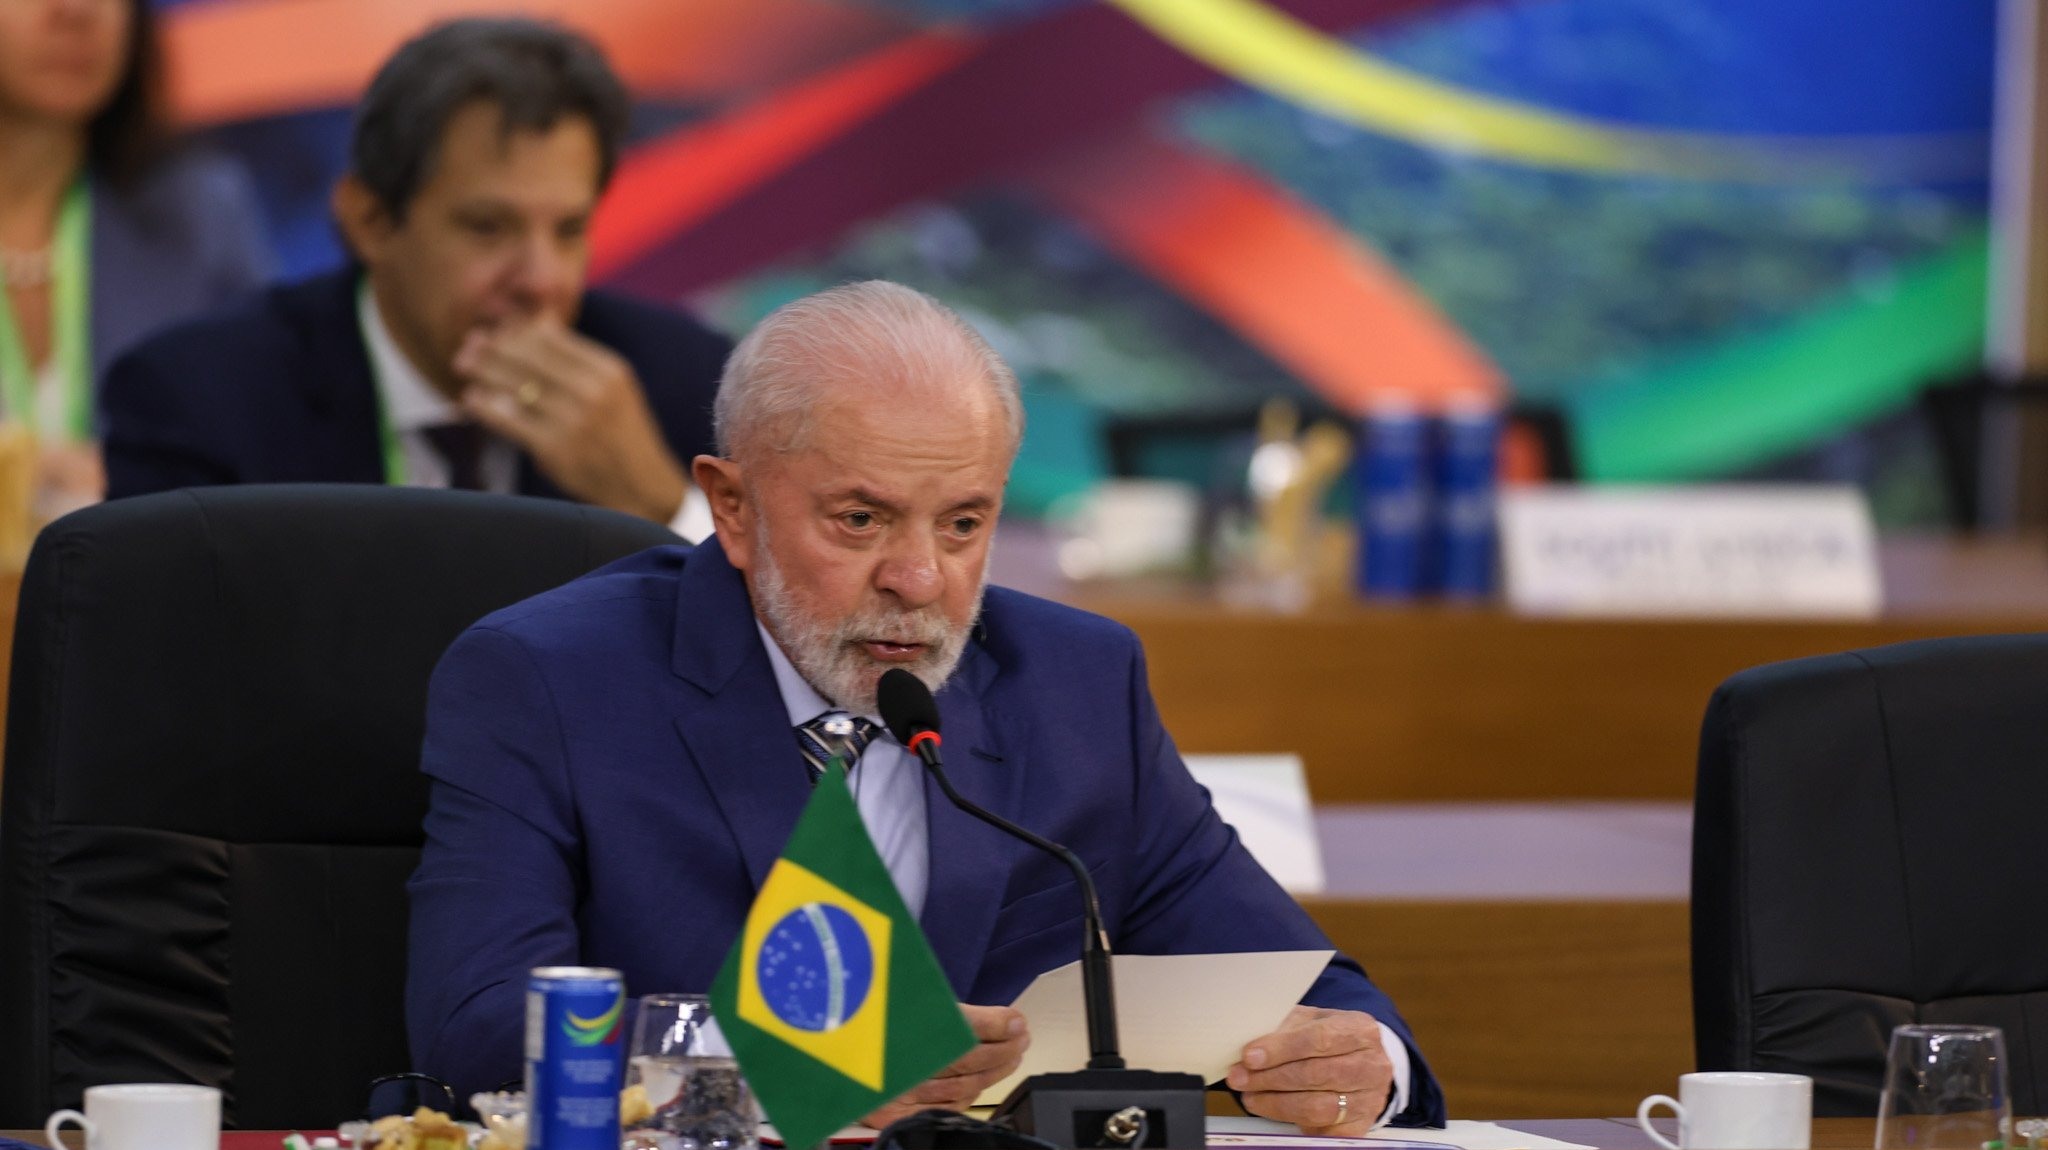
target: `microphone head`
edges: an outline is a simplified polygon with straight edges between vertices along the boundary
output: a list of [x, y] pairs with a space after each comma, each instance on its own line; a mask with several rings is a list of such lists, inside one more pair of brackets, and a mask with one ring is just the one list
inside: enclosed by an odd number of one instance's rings
[[913, 734], [919, 730], [940, 731], [939, 709], [929, 688], [914, 674], [901, 668], [892, 668], [881, 675], [877, 688], [877, 703], [879, 712], [886, 726], [899, 742], [908, 745]]

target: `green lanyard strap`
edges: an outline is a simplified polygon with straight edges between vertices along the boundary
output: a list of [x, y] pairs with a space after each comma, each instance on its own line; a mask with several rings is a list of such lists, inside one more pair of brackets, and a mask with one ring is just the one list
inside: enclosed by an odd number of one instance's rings
[[89, 312], [90, 195], [85, 177], [74, 182], [60, 208], [52, 243], [52, 354], [58, 366], [66, 427], [58, 429], [38, 428], [35, 395], [36, 368], [28, 362], [26, 346], [8, 294], [0, 290], [0, 398], [4, 398], [7, 417], [20, 422], [44, 440], [86, 441], [93, 437]]
[[384, 410], [383, 398], [380, 391], [377, 397], [380, 446], [383, 461], [384, 481], [387, 485], [402, 486], [408, 482], [408, 473], [398, 435]]
[[376, 352], [372, 346], [370, 324], [374, 321], [372, 313], [377, 306], [370, 284], [365, 276], [358, 280], [356, 295], [356, 311], [358, 318], [358, 335], [370, 364], [373, 395], [375, 399], [380, 448], [385, 484], [395, 486], [407, 485], [409, 476], [399, 436], [390, 420], [385, 399], [386, 381], [382, 379]]

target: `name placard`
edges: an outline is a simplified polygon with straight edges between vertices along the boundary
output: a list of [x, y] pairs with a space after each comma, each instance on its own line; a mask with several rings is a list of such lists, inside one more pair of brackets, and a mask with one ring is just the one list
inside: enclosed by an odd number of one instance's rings
[[1508, 489], [1500, 497], [1499, 522], [1507, 598], [1514, 611], [1542, 615], [1646, 616], [1872, 617], [1882, 609], [1882, 591], [1874, 529], [1863, 493], [1849, 486], [1775, 486], [1595, 487], [1559, 485]]

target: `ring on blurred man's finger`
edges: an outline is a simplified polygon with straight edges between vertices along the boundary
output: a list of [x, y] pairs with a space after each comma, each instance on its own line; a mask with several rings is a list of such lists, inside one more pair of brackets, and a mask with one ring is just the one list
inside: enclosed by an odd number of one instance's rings
[[543, 390], [537, 381], [527, 380], [520, 383], [515, 392], [515, 398], [522, 408], [529, 413], [537, 411]]

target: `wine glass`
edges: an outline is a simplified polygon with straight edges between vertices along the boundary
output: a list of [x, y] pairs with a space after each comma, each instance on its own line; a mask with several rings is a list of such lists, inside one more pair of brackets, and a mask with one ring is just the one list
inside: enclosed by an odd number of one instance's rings
[[1880, 1150], [1979, 1150], [1991, 1144], [2011, 1145], [2012, 1121], [2007, 1059], [2002, 1032], [1997, 1027], [1908, 1024], [1893, 1029], [1879, 1113], [1875, 1146]]
[[638, 1085], [645, 1091], [651, 1113], [627, 1127], [675, 1134], [685, 1146], [700, 1150], [756, 1150], [758, 1118], [752, 1095], [717, 1025], [707, 998], [701, 995], [650, 995], [641, 999], [629, 1053], [628, 1086]]

